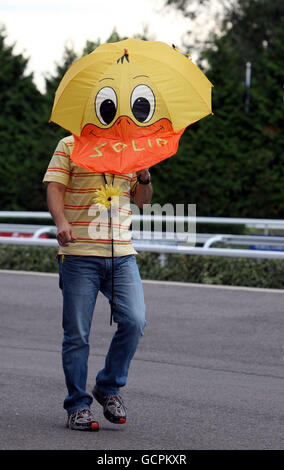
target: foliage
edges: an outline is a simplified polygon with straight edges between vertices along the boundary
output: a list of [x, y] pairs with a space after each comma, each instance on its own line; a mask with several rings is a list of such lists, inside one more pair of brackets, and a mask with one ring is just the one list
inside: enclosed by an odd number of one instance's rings
[[39, 272], [57, 272], [57, 267], [56, 254], [58, 250], [52, 247], [40, 247], [36, 246], [32, 247], [13, 245], [6, 245], [0, 244], [0, 269], [19, 270]]
[[[167, 263], [163, 268], [160, 263], [158, 254], [142, 252], [138, 254], [137, 261], [142, 279], [210, 284], [244, 286], [255, 287], [284, 289], [284, 260], [259, 259], [231, 258], [209, 256], [187, 255], [167, 255]], [[10, 245], [0, 245], [0, 269], [19, 270], [23, 270], [37, 272], [47, 272], [58, 273], [58, 268], [56, 258], [57, 249], [49, 247], [33, 247]]]
[[[177, 155], [158, 164], [151, 169], [154, 192], [153, 203], [197, 203], [197, 215], [209, 216], [284, 217], [283, 155], [283, 81], [282, 76], [284, 52], [283, 2], [263, 0], [222, 0], [224, 11], [221, 34], [211, 34], [199, 57], [199, 64], [213, 84], [213, 106], [214, 116], [209, 116], [189, 127], [183, 135]], [[21, 54], [15, 54], [13, 46], [6, 46], [5, 30], [0, 30], [0, 103], [1, 107], [0, 126], [0, 156], [2, 164], [0, 168], [0, 198], [2, 210], [46, 210], [45, 191], [42, 178], [58, 140], [66, 135], [66, 131], [52, 123], [48, 123], [55, 92], [62, 77], [73, 61], [97, 47], [101, 41], [87, 41], [81, 55], [69, 47], [65, 47], [61, 62], [56, 65], [55, 74], [46, 74], [46, 92], [40, 93], [35, 86], [32, 75], [26, 73], [27, 61]], [[212, 0], [169, 0], [166, 1], [187, 14], [191, 10], [191, 18], [205, 11]], [[244, 83], [246, 62], [252, 62], [252, 81], [247, 95]], [[114, 29], [108, 41], [112, 42], [123, 39]], [[151, 40], [147, 28], [138, 37]], [[246, 113], [244, 96], [249, 96], [249, 107]]]
[[[284, 161], [283, 146], [283, 84], [282, 74], [284, 58], [283, 41], [284, 32], [283, 21], [283, 3], [277, 1], [273, 3], [262, 0], [237, 0], [227, 12], [223, 22], [224, 27], [222, 36], [213, 35], [201, 54], [199, 62], [201, 67], [206, 68], [206, 75], [213, 84], [213, 106], [214, 116], [209, 116], [187, 129], [182, 139], [177, 155], [153, 168], [153, 180], [155, 185], [154, 202], [197, 203], [197, 215], [207, 216], [250, 217], [284, 217], [284, 208], [283, 165]], [[249, 94], [249, 108], [246, 113], [244, 100], [245, 94], [245, 70], [247, 61], [252, 62], [252, 79]], [[188, 2], [173, 2], [184, 8]], [[265, 18], [261, 13], [261, 6], [265, 7]]]
[[7, 46], [5, 32], [2, 28], [0, 32], [0, 105], [1, 109], [0, 122], [0, 155], [1, 159], [0, 172], [0, 193], [1, 209], [9, 208], [11, 210], [16, 210], [22, 208], [22, 200], [26, 201], [24, 205], [32, 210], [40, 207], [42, 203], [38, 201], [38, 192], [41, 182], [39, 181], [40, 163], [38, 158], [39, 146], [38, 137], [41, 128], [42, 98], [33, 81], [33, 76], [26, 74], [27, 61], [22, 55], [14, 53], [14, 46]]

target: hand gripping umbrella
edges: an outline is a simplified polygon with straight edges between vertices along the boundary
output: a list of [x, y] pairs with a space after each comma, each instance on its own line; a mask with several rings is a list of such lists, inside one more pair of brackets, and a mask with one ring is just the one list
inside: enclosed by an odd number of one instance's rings
[[211, 94], [212, 84], [195, 64], [176, 49], [162, 42], [128, 39], [115, 43], [103, 44], [87, 55], [74, 62], [62, 79], [57, 90], [50, 120], [58, 124], [74, 135], [75, 145], [71, 158], [75, 164], [91, 171], [108, 172], [115, 174], [132, 173], [151, 166], [175, 154], [178, 147], [179, 140], [186, 127], [211, 113]]

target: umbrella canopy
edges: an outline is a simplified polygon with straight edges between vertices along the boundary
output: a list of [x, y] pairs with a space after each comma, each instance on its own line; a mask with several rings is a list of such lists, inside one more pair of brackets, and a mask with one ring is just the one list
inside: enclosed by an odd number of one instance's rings
[[162, 160], [176, 153], [180, 137], [186, 127], [211, 113], [211, 94], [212, 84], [195, 64], [175, 49], [161, 42], [129, 39], [115, 43], [108, 43], [100, 46], [93, 52], [74, 62], [64, 76], [57, 90], [50, 120], [60, 125], [74, 135], [75, 145], [71, 158], [78, 166], [94, 171], [102, 172], [106, 171], [117, 174], [134, 172], [144, 168], [148, 168]]

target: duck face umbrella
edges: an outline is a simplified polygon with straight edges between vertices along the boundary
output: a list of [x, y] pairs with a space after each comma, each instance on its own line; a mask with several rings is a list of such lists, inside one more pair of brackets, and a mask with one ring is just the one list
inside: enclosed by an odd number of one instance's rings
[[74, 62], [64, 76], [57, 90], [50, 120], [58, 124], [74, 135], [75, 143], [71, 158], [75, 164], [91, 171], [108, 172], [115, 174], [132, 173], [151, 166], [175, 154], [178, 147], [179, 140], [186, 127], [211, 113], [211, 94], [212, 84], [193, 62], [175, 49], [161, 42], [129, 39], [121, 42], [104, 44], [91, 53]]

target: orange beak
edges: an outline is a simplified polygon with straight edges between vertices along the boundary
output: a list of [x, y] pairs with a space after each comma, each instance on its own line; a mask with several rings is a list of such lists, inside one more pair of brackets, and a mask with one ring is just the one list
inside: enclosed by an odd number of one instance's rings
[[94, 136], [99, 137], [114, 139], [119, 139], [125, 142], [139, 137], [143, 137], [152, 136], [164, 132], [173, 132], [172, 125], [169, 120], [165, 118], [161, 119], [154, 123], [150, 125], [146, 126], [141, 126], [136, 124], [130, 117], [126, 116], [120, 116], [111, 127], [107, 128], [102, 128], [97, 126], [93, 124], [87, 124], [84, 128], [81, 134], [82, 136], [86, 136], [90, 134]]

